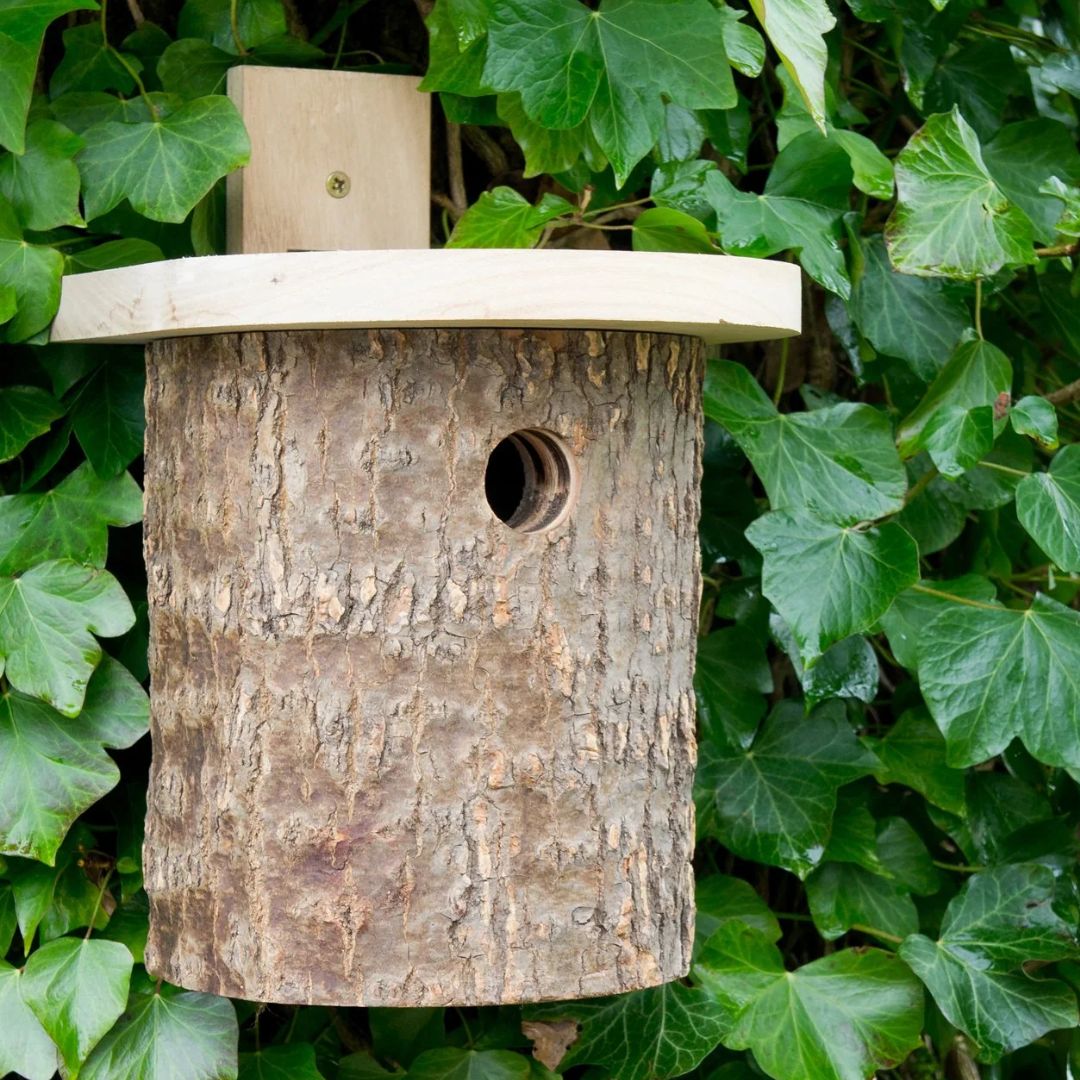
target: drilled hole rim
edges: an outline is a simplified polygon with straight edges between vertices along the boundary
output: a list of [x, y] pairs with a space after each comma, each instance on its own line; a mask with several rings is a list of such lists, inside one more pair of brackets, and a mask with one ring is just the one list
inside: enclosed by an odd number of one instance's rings
[[[530, 535], [549, 532], [564, 523], [576, 504], [580, 489], [580, 481], [577, 463], [567, 443], [557, 433], [541, 428], [519, 428], [498, 439], [490, 451], [485, 472], [485, 494], [488, 507], [497, 520], [515, 532]], [[508, 449], [514, 453], [521, 470], [521, 492], [512, 511], [504, 515], [492, 497], [491, 470], [497, 455], [506, 454]], [[501, 506], [505, 501], [506, 491], [500, 491], [498, 501]]]

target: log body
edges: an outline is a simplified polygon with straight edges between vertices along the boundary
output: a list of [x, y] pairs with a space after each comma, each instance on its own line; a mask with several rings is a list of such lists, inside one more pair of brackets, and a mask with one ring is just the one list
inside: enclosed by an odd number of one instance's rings
[[[145, 546], [149, 577], [153, 756], [144, 858], [152, 924], [145, 960], [150, 971], [186, 988], [277, 1002], [396, 1006], [505, 1003], [623, 992], [681, 977], [689, 967], [693, 924], [693, 665], [699, 596], [698, 542], [702, 345], [694, 338], [647, 332], [462, 330], [292, 331], [170, 339], [148, 346]], [[568, 447], [581, 488], [566, 519], [546, 532], [517, 532], [495, 516], [484, 493], [491, 448], [519, 428], [551, 431]]]

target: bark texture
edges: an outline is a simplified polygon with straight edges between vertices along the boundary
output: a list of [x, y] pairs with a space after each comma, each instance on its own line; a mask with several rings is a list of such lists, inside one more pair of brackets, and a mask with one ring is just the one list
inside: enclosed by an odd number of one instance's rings
[[[698, 543], [702, 346], [692, 337], [617, 332], [485, 330], [356, 330], [208, 336], [159, 342], [148, 348], [146, 553], [150, 585], [153, 763], [144, 854], [152, 925], [146, 956], [150, 971], [184, 987], [258, 1000], [388, 1006], [506, 1003], [623, 992], [683, 976], [689, 967], [693, 922], [693, 661], [699, 597]], [[581, 486], [566, 520], [547, 532], [519, 533], [495, 517], [484, 495], [487, 458], [500, 439], [524, 427], [554, 432], [570, 448]]]

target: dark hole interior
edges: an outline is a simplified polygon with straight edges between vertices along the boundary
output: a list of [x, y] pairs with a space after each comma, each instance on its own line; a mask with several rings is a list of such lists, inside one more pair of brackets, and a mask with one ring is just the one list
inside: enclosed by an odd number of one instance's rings
[[511, 436], [499, 442], [489, 457], [485, 475], [485, 494], [490, 507], [497, 517], [504, 522], [508, 521], [520, 507], [524, 496], [526, 473], [520, 447]]

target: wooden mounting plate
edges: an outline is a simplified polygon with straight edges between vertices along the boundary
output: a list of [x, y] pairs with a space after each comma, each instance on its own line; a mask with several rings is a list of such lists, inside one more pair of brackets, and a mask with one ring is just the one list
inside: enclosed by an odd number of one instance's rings
[[528, 327], [638, 330], [695, 335], [713, 343], [773, 339], [797, 334], [801, 328], [800, 271], [796, 264], [739, 257], [673, 253], [557, 250], [446, 250], [343, 251], [213, 256], [144, 264], [65, 277], [52, 342], [142, 342], [167, 337], [260, 330], [403, 327]]

